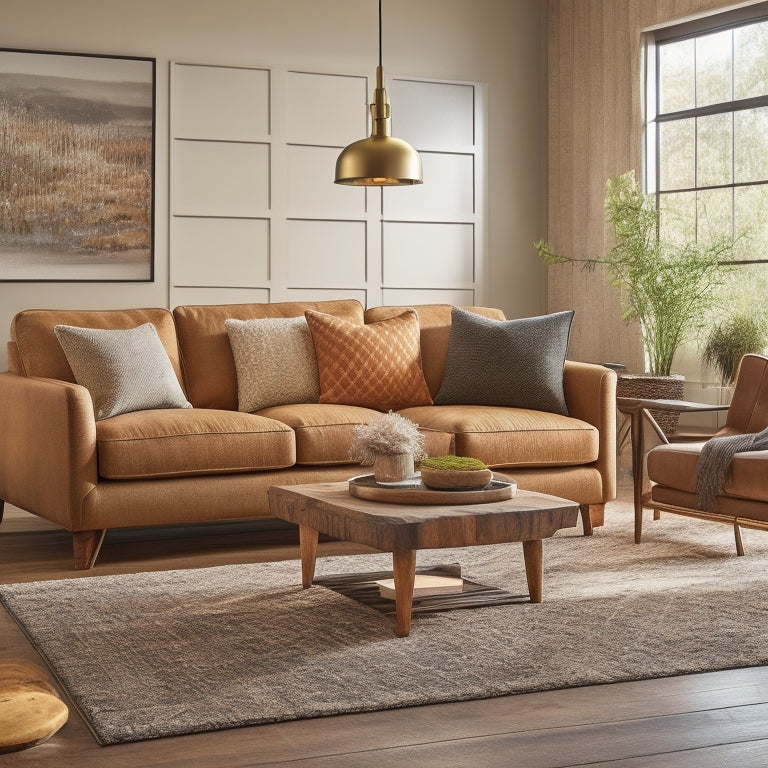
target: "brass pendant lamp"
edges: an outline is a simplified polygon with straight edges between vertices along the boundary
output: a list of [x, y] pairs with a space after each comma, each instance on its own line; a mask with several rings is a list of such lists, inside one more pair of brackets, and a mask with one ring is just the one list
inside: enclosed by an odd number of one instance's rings
[[372, 186], [402, 186], [422, 183], [422, 161], [417, 151], [406, 142], [391, 136], [390, 108], [383, 82], [382, 51], [382, 2], [379, 0], [379, 61], [376, 71], [376, 85], [373, 101], [370, 105], [372, 124], [371, 137], [349, 144], [337, 158], [335, 172], [335, 183], [349, 185]]

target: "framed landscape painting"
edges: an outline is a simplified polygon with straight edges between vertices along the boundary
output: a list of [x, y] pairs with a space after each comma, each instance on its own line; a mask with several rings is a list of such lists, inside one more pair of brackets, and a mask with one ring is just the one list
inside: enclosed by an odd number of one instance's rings
[[0, 49], [0, 281], [97, 281], [101, 282], [152, 281], [154, 276], [154, 187], [155, 59]]

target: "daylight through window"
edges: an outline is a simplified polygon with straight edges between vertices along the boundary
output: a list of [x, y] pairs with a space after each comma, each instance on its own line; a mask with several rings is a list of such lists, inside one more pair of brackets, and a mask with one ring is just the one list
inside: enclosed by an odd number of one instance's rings
[[724, 234], [738, 238], [733, 260], [737, 266], [724, 289], [729, 307], [752, 313], [762, 312], [768, 292], [768, 2], [740, 12], [655, 32], [647, 49], [647, 122], [646, 185], [648, 192], [656, 194], [664, 237], [685, 241], [707, 241]]

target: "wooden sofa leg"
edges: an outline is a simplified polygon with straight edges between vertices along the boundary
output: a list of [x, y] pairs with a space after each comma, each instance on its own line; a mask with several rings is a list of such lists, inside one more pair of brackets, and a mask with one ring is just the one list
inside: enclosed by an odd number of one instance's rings
[[87, 530], [73, 532], [74, 565], [76, 570], [86, 570], [92, 568], [97, 558], [107, 530]]
[[744, 556], [744, 552], [742, 540], [740, 527], [738, 521], [738, 519], [734, 519], [734, 529], [736, 548], [738, 556]]
[[604, 516], [605, 504], [593, 504], [591, 505], [580, 505], [580, 509], [583, 527], [585, 536], [589, 536], [593, 534], [594, 527], [604, 525]]
[[0, 500], [0, 523], [2, 523], [3, 518], [5, 501], [1, 499]]
[[582, 504], [580, 507], [580, 511], [583, 528], [583, 532], [585, 536], [591, 536], [593, 533], [593, 528], [590, 510], [590, 505]]

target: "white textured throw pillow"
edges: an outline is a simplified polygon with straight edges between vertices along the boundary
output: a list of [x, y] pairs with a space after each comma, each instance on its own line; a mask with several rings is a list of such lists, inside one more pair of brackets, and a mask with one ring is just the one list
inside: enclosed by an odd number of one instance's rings
[[58, 325], [54, 329], [77, 383], [88, 388], [93, 401], [95, 417], [99, 420], [132, 411], [168, 408], [192, 408], [182, 390], [167, 353], [153, 324], [146, 323], [132, 329], [120, 330], [95, 329]]
[[316, 357], [312, 338], [305, 318], [301, 316], [286, 318], [263, 318], [247, 320], [227, 319], [225, 323], [236, 366], [238, 386], [238, 409], [243, 412], [253, 412], [272, 406], [299, 403], [318, 402], [320, 391]]

